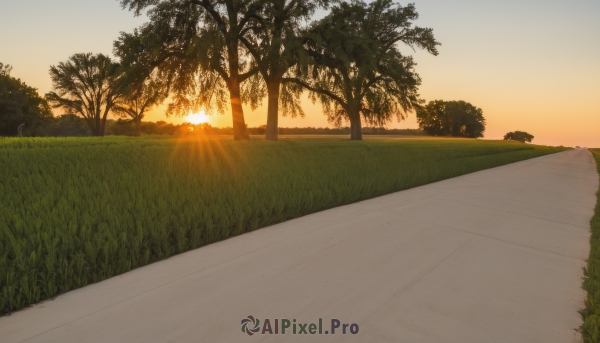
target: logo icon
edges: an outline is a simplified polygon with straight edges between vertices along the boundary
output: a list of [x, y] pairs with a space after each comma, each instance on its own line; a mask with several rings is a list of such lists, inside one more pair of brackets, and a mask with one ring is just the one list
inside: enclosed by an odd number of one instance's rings
[[260, 331], [260, 320], [256, 319], [252, 316], [248, 316], [248, 317], [242, 320], [241, 322], [242, 328], [241, 326], [241, 331], [244, 332], [250, 336]]

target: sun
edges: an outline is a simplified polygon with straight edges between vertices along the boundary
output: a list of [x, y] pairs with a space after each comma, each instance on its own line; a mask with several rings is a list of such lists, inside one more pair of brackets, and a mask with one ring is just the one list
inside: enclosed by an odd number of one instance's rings
[[209, 119], [206, 113], [202, 111], [202, 112], [197, 113], [195, 114], [191, 114], [186, 117], [186, 121], [192, 124], [196, 125], [206, 123], [210, 120]]

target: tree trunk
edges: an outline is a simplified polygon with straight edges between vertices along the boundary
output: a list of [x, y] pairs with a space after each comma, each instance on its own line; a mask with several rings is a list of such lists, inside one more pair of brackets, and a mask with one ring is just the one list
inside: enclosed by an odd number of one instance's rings
[[106, 105], [106, 107], [104, 111], [104, 113], [101, 119], [100, 134], [102, 137], [105, 135], [105, 131], [107, 118], [109, 112], [112, 107], [113, 106]]
[[356, 113], [357, 114], [351, 114], [350, 118], [351, 128], [351, 140], [362, 140], [362, 127], [361, 123], [360, 114]]
[[139, 117], [134, 120], [135, 122], [135, 136], [139, 136], [138, 137], [142, 135], [141, 129], [142, 119], [143, 118]]
[[90, 129], [91, 136], [96, 137], [94, 136], [98, 136], [98, 131], [94, 124], [95, 124], [95, 119], [90, 119], [86, 118], [86, 121]]
[[230, 92], [230, 100], [232, 112], [234, 139], [235, 140], [248, 140], [249, 136], [247, 130], [244, 117], [241, 99], [241, 94], [239, 82], [237, 82], [237, 77], [234, 81], [233, 77], [231, 81]]
[[101, 131], [102, 133], [101, 126], [100, 118], [99, 114], [96, 114], [94, 118], [95, 124], [94, 122], [94, 126], [92, 130], [92, 136], [101, 136]]
[[103, 137], [104, 137], [105, 133], [106, 118], [105, 118], [103, 119], [102, 119], [100, 128], [99, 129], [98, 136]]
[[265, 136], [265, 140], [278, 141], [278, 116], [279, 110], [280, 82], [271, 82], [268, 88], [268, 103], [267, 122]]
[[[229, 37], [228, 48], [229, 65], [230, 73], [228, 82], [228, 86], [230, 95], [230, 102], [232, 113], [233, 126], [234, 140], [248, 140], [249, 138], [245, 122], [241, 98], [241, 94], [239, 78], [239, 69], [238, 40], [237, 35], [233, 37]], [[234, 29], [231, 27], [230, 31]]]

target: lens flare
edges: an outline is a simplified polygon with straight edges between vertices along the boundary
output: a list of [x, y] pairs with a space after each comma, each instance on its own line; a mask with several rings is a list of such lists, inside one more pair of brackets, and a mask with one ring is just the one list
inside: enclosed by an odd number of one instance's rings
[[202, 112], [195, 114], [191, 114], [186, 117], [186, 121], [192, 124], [196, 125], [206, 123], [210, 120], [209, 119], [206, 113]]

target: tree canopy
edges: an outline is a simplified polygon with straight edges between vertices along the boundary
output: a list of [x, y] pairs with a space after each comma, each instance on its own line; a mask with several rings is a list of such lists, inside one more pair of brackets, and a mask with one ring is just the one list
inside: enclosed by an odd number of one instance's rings
[[250, 57], [240, 43], [240, 38], [261, 19], [256, 13], [262, 8], [253, 0], [121, 0], [121, 5], [134, 11], [138, 15], [147, 9], [150, 21], [132, 34], [122, 33], [115, 45], [115, 53], [127, 63], [141, 63], [149, 72], [158, 67], [161, 76], [168, 80], [167, 86], [173, 91], [174, 102], [170, 104], [169, 113], [187, 114], [205, 108], [209, 111], [214, 108], [223, 113], [228, 96], [231, 109], [235, 140], [248, 139], [242, 104], [246, 102], [255, 107], [264, 95], [264, 90], [257, 76], [258, 70]]
[[520, 131], [512, 131], [514, 132], [509, 132], [504, 136], [504, 140], [509, 140], [518, 141], [522, 143], [529, 142], [531, 142], [534, 138], [534, 136], [526, 132]]
[[433, 136], [449, 136], [475, 138], [483, 137], [486, 123], [482, 110], [465, 101], [448, 101], [436, 100], [430, 102], [426, 105], [417, 107], [417, 120], [421, 129]]
[[80, 53], [72, 56], [65, 62], [61, 62], [56, 66], [51, 66], [50, 73], [54, 90], [46, 94], [46, 98], [54, 108], [61, 108], [68, 114], [77, 114], [85, 118], [90, 128], [92, 136], [104, 136], [107, 116], [122, 94], [120, 79], [119, 65], [109, 57], [102, 54]]
[[310, 91], [313, 99], [321, 102], [330, 122], [339, 126], [343, 120], [351, 123], [351, 139], [362, 139], [361, 122], [379, 126], [385, 125], [395, 117], [399, 120], [403, 119], [408, 111], [414, 109], [420, 102], [418, 91], [421, 80], [414, 68], [416, 64], [411, 56], [404, 56], [400, 50], [399, 44], [422, 49], [434, 55], [438, 55], [437, 46], [441, 44], [435, 40], [432, 29], [413, 26], [412, 22], [418, 18], [414, 4], [410, 4], [405, 7], [396, 4], [391, 0], [376, 0], [368, 4], [357, 0], [350, 2], [342, 2], [332, 8], [330, 14], [310, 28], [310, 38], [306, 44], [307, 51], [312, 58], [312, 66], [307, 74], [292, 80]]
[[0, 62], [0, 75], [3, 76], [8, 76], [12, 70], [12, 66], [8, 64], [6, 64], [6, 65]]
[[46, 100], [39, 96], [37, 89], [30, 87], [20, 80], [10, 76], [11, 66], [0, 63], [0, 135], [5, 136], [13, 136], [17, 135], [19, 126], [24, 124], [24, 134], [34, 136], [44, 135], [43, 125], [52, 118], [52, 111]]

